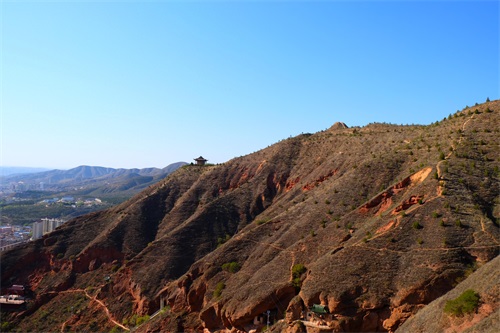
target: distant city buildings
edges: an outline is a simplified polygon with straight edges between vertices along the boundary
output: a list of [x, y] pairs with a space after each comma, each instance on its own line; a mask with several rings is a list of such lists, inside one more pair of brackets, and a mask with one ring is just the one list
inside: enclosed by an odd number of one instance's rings
[[8, 249], [19, 244], [29, 241], [32, 231], [31, 226], [21, 226], [13, 225], [7, 224], [9, 225], [0, 226], [0, 252]]
[[64, 223], [65, 221], [61, 219], [57, 219], [53, 218], [52, 219], [46, 218], [42, 218], [41, 221], [33, 223], [32, 232], [32, 240], [35, 240], [40, 238], [44, 235], [51, 232]]

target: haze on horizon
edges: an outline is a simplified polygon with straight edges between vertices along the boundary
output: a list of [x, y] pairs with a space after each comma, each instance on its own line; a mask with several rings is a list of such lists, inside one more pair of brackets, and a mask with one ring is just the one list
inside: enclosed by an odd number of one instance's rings
[[67, 169], [83, 165], [123, 168], [163, 167], [178, 161], [190, 162], [201, 154], [212, 163], [221, 163], [238, 156], [249, 154], [290, 136], [323, 130], [339, 120], [350, 126], [362, 126], [372, 122], [387, 122], [401, 124], [429, 124], [469, 105], [499, 98], [499, 5], [498, 1], [340, 2], [222, 2], [216, 1], [184, 2], [163, 1], [147, 2], [11, 2], [0, 3], [2, 44], [1, 61], [1, 142], [0, 165]]

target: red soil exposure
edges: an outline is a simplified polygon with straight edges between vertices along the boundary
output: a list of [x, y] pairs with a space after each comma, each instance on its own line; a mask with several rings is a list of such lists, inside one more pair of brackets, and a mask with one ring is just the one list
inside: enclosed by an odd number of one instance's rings
[[337, 174], [338, 170], [338, 169], [330, 171], [327, 175], [323, 176], [321, 176], [317, 179], [303, 186], [302, 190], [304, 191], [308, 191], [319, 185], [323, 182], [328, 179], [332, 176]]
[[378, 195], [360, 208], [359, 211], [361, 213], [368, 213], [369, 210], [378, 206], [379, 207], [375, 214], [379, 214], [383, 212], [389, 208], [393, 204], [392, 196], [400, 192], [412, 184], [412, 176], [410, 176], [401, 181], [382, 193]]
[[115, 260], [122, 260], [124, 256], [121, 252], [114, 248], [109, 247], [107, 248], [92, 247], [87, 249], [81, 254], [78, 257], [74, 262], [72, 267], [74, 272], [82, 273], [99, 268], [102, 263], [107, 263], [111, 262]]
[[[401, 181], [382, 193], [378, 195], [360, 208], [359, 211], [361, 213], [368, 213], [371, 208], [379, 207], [377, 211], [373, 214], [380, 214], [387, 210], [393, 203], [392, 197], [407, 188], [411, 185], [422, 182], [428, 176], [432, 169], [430, 168], [426, 168], [408, 177]], [[424, 196], [412, 196], [411, 198], [404, 202], [393, 211], [393, 215], [403, 210], [404, 210], [417, 203]]]
[[287, 173], [283, 174], [277, 174], [273, 172], [273, 173], [269, 174], [267, 181], [267, 188], [272, 192], [277, 191], [274, 193], [280, 193], [283, 187], [285, 187], [286, 182], [289, 176]]
[[287, 192], [291, 190], [300, 180], [300, 177], [296, 177], [295, 179], [291, 180], [288, 181], [285, 186], [285, 191]]
[[423, 195], [420, 195], [416, 196], [412, 196], [408, 199], [404, 201], [401, 205], [397, 206], [393, 211], [392, 214], [395, 215], [402, 211], [407, 209], [416, 204], [418, 204], [421, 199], [423, 199]]
[[387, 231], [393, 227], [396, 221], [392, 220], [390, 222], [376, 230], [376, 234], [382, 233]]
[[380, 206], [376, 213], [374, 214], [378, 214], [381, 213], [387, 209], [391, 204], [392, 206], [392, 197], [394, 193], [392, 189], [392, 188], [378, 195], [360, 208], [359, 211], [361, 213], [368, 213], [370, 209], [376, 207], [380, 205]]

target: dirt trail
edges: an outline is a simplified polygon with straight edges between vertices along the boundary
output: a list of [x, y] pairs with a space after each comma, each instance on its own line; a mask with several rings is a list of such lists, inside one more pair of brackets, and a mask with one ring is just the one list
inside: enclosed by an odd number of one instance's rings
[[[114, 324], [127, 331], [131, 330], [114, 319], [113, 318], [109, 310], [105, 304], [101, 300], [97, 299], [97, 294], [96, 296], [92, 296], [88, 293], [86, 289], [70, 289], [72, 290], [58, 291], [50, 291], [46, 293], [48, 294], [52, 294], [75, 293], [84, 293], [86, 297], [90, 299], [92, 301], [94, 301], [100, 305], [104, 310], [109, 320], [110, 321]], [[62, 324], [60, 332], [64, 332], [67, 323], [72, 319], [70, 318], [67, 320]], [[101, 285], [95, 289], [100, 289], [105, 285]]]
[[480, 246], [470, 246], [450, 247], [446, 247], [424, 248], [426, 247], [409, 249], [405, 251], [396, 250], [388, 249], [387, 247], [379, 248], [369, 246], [365, 245], [355, 245], [357, 246], [365, 248], [372, 250], [381, 251], [385, 251], [397, 253], [404, 253], [424, 251], [447, 251], [467, 249], [481, 249], [496, 248], [500, 248], [500, 245]]
[[[97, 299], [97, 295], [93, 296], [89, 295], [87, 291], [88, 290], [84, 290], [85, 295], [90, 299], [98, 303], [104, 310], [109, 320], [115, 324], [116, 325], [125, 330], [129, 331], [131, 330], [114, 319], [113, 318], [108, 308], [107, 307], [101, 300]], [[102, 286], [98, 288], [100, 289]]]
[[[439, 161], [436, 167], [438, 175], [438, 177], [440, 180], [442, 176], [442, 172], [440, 168], [442, 163], [449, 159], [450, 157], [455, 151], [457, 147], [456, 146], [452, 144], [451, 146], [452, 150], [446, 155], [444, 160]], [[461, 129], [462, 132], [465, 131], [465, 128], [468, 122], [469, 122], [474, 118], [474, 114], [469, 118], [462, 124]], [[464, 137], [463, 133], [458, 140], [458, 145], [460, 145]]]

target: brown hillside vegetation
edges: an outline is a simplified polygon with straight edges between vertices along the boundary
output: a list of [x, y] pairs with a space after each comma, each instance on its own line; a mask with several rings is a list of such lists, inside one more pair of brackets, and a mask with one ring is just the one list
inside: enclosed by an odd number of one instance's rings
[[124, 203], [111, 209], [74, 219], [44, 238], [1, 254], [2, 287], [15, 283], [30, 285], [35, 297], [24, 312], [2, 313], [2, 321], [10, 329], [22, 331], [124, 331], [137, 327], [135, 332], [200, 332], [261, 330], [268, 319], [274, 332], [319, 331], [303, 314], [313, 304], [326, 305], [330, 312], [319, 326], [332, 331], [363, 332], [392, 332], [426, 305], [451, 290], [472, 271], [495, 258], [499, 251], [500, 101], [494, 101], [465, 109], [429, 126], [377, 124], [353, 128], [338, 123], [327, 130], [286, 139], [258, 152], [234, 159], [217, 166], [186, 166]]

